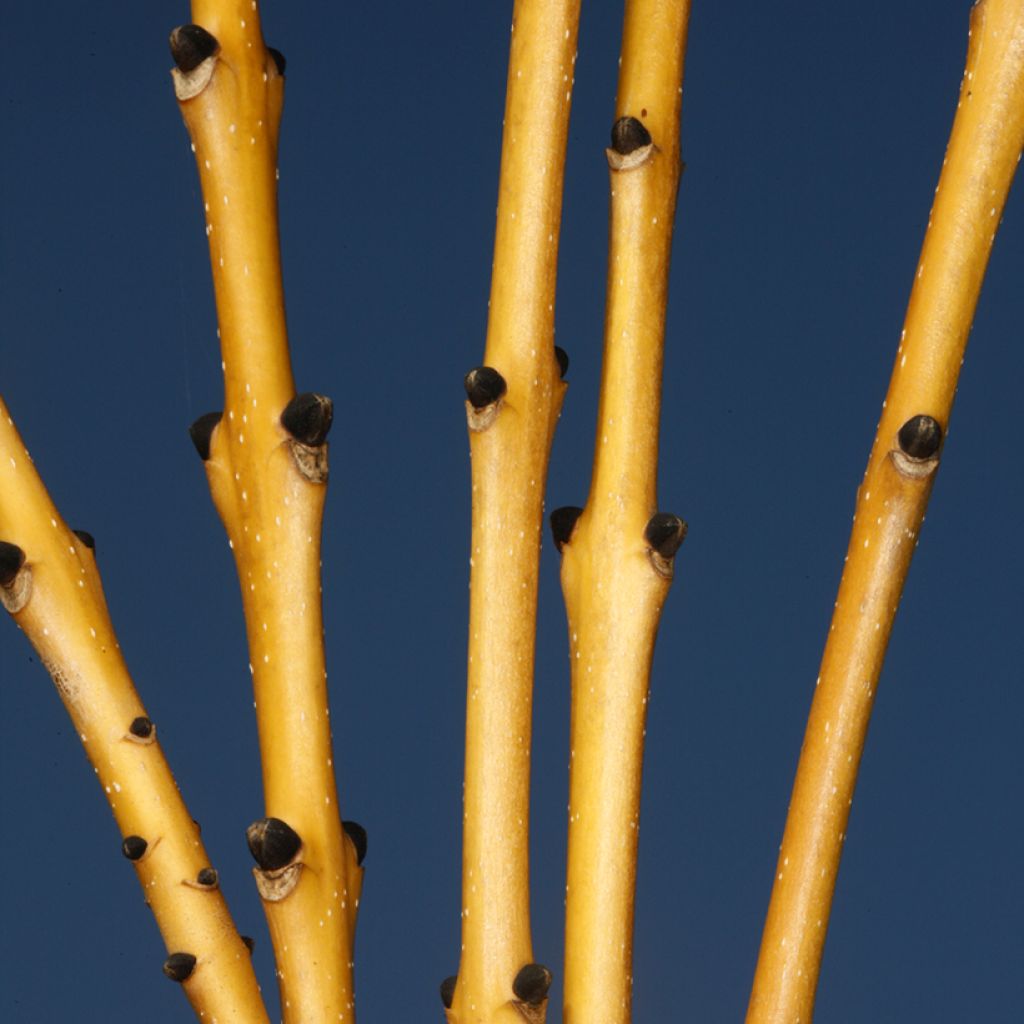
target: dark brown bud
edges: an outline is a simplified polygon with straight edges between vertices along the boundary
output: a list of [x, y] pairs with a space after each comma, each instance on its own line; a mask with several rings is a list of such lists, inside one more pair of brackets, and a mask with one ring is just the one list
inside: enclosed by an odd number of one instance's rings
[[95, 540], [93, 536], [86, 531], [76, 529], [72, 531], [78, 539], [88, 548], [94, 551], [95, 549]]
[[240, 935], [240, 939], [247, 948], [251, 954], [254, 952], [255, 941], [253, 937], [245, 935]]
[[218, 872], [211, 867], [205, 867], [198, 872], [196, 879], [198, 886], [211, 889], [217, 887], [219, 883], [219, 879]]
[[219, 50], [219, 43], [214, 36], [200, 26], [192, 24], [188, 24], [176, 28], [171, 32], [169, 42], [172, 57], [178, 69], [184, 73], [190, 72]]
[[154, 728], [152, 721], [147, 716], [139, 716], [132, 721], [129, 727], [129, 732], [134, 736], [140, 739], [147, 739], [152, 735]]
[[550, 514], [549, 521], [554, 541], [558, 551], [562, 551], [564, 545], [570, 541], [573, 532], [577, 521], [584, 511], [581, 507], [567, 506], [556, 509]]
[[442, 1003], [445, 1009], [450, 1009], [452, 1005], [454, 998], [457, 981], [457, 976], [453, 975], [445, 978], [440, 985], [440, 995]]
[[124, 856], [131, 861], [137, 861], [143, 857], [148, 847], [147, 841], [143, 838], [137, 835], [130, 835], [125, 837], [121, 845], [121, 849]]
[[204, 462], [210, 458], [210, 444], [213, 431], [220, 421], [223, 415], [219, 410], [202, 415], [189, 428], [189, 433], [192, 441], [199, 455]]
[[535, 1006], [540, 1004], [546, 999], [552, 980], [552, 974], [545, 966], [535, 963], [524, 965], [517, 974], [513, 982], [513, 992], [519, 1001]]
[[567, 373], [569, 366], [569, 357], [567, 352], [559, 346], [554, 346], [555, 357], [559, 367], [559, 371], [560, 379], [564, 379]]
[[194, 971], [196, 964], [196, 957], [189, 953], [177, 952], [171, 954], [163, 964], [163, 973], [172, 980], [180, 983], [186, 981]]
[[303, 393], [293, 398], [285, 408], [281, 415], [281, 424], [298, 442], [309, 447], [318, 447], [323, 444], [330, 429], [333, 418], [333, 404], [330, 398], [314, 393]]
[[346, 820], [341, 822], [344, 832], [352, 842], [356, 851], [357, 861], [357, 865], [362, 865], [366, 855], [367, 849], [367, 834], [366, 829], [355, 821]]
[[498, 371], [490, 367], [482, 366], [472, 370], [464, 377], [464, 385], [469, 403], [476, 409], [481, 409], [496, 402], [506, 394], [507, 386], [504, 378]]
[[931, 416], [921, 414], [913, 417], [904, 423], [898, 433], [898, 444], [903, 453], [910, 458], [921, 461], [930, 459], [937, 455], [942, 443], [942, 429], [938, 422]]
[[279, 75], [284, 76], [286, 67], [286, 60], [283, 54], [277, 49], [268, 47], [268, 53], [274, 63]]
[[621, 155], [626, 155], [652, 143], [651, 135], [641, 121], [631, 116], [626, 116], [616, 120], [611, 129], [611, 148]]
[[645, 529], [645, 538], [651, 549], [666, 560], [673, 558], [685, 538], [687, 531], [687, 524], [677, 516], [669, 513], [656, 513], [649, 521]]
[[255, 822], [247, 828], [247, 840], [250, 851], [260, 868], [265, 871], [277, 870], [291, 863], [301, 847], [301, 838], [287, 823], [277, 818], [269, 817]]
[[25, 553], [18, 545], [4, 541], [0, 541], [0, 585], [7, 586], [12, 583], [25, 562]]

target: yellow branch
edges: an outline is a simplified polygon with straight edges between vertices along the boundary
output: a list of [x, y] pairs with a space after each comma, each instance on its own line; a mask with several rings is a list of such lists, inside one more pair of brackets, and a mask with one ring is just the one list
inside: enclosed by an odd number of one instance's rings
[[522, 1021], [522, 1015], [543, 1019], [550, 973], [532, 962], [528, 884], [528, 817], [532, 694], [539, 550], [549, 450], [565, 390], [560, 371], [565, 357], [554, 349], [554, 302], [565, 154], [575, 58], [580, 0], [517, 0], [514, 8], [485, 366], [467, 376], [473, 490], [464, 816], [462, 951], [457, 984], [447, 983], [442, 993], [450, 1021], [465, 1024]]
[[891, 382], [863, 483], [858, 491], [854, 526], [796, 776], [747, 1016], [747, 1024], [779, 1024], [811, 1020], [819, 969], [855, 781], [886, 646], [937, 469], [965, 346], [996, 230], [1024, 141], [1024, 2], [1020, 0], [981, 0], [972, 11], [967, 62], [952, 132], [914, 284]]
[[355, 845], [341, 829], [334, 773], [322, 636], [319, 565], [321, 524], [327, 474], [326, 434], [331, 418], [330, 401], [314, 394], [295, 397], [286, 333], [279, 256], [276, 189], [278, 132], [283, 102], [283, 57], [263, 44], [256, 4], [248, 0], [193, 0], [194, 25], [172, 33], [175, 89], [192, 141], [200, 174], [218, 312], [225, 382], [225, 409], [196, 422], [192, 436], [204, 460], [213, 499], [228, 534], [240, 578], [257, 708], [267, 817], [249, 829], [250, 846], [259, 865], [255, 872], [274, 944], [285, 1022], [354, 1020], [351, 967], [355, 909], [361, 877]]
[[0, 398], [0, 599], [34, 647], [51, 675], [107, 797], [123, 837], [122, 852], [132, 862], [170, 954], [164, 966], [165, 974], [180, 982], [199, 1019], [250, 1024], [268, 1021], [246, 945], [237, 933], [194, 822], [183, 801], [123, 659], [111, 624], [90, 536], [70, 530], [57, 512], [18, 434], [4, 402]]
[[612, 196], [604, 362], [592, 483], [586, 508], [553, 515], [556, 538], [563, 550], [562, 583], [568, 612], [572, 674], [572, 713], [564, 1021], [568, 1024], [625, 1024], [631, 1017], [633, 908], [645, 712], [656, 630], [685, 526], [675, 515], [654, 514], [664, 326], [672, 235], [679, 174], [679, 126], [683, 64], [690, 6], [685, 0], [631, 0], [627, 3], [615, 124], [608, 154]]

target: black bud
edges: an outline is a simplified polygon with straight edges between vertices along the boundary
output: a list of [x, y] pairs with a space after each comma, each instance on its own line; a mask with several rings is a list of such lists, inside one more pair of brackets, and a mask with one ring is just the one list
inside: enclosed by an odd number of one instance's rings
[[524, 965], [517, 974], [513, 982], [513, 992], [520, 1001], [536, 1006], [543, 1002], [546, 998], [552, 981], [552, 974], [545, 966], [535, 963]]
[[611, 148], [621, 155], [626, 155], [652, 143], [651, 135], [641, 121], [631, 116], [626, 116], [618, 119], [613, 125], [611, 132]]
[[933, 417], [921, 414], [913, 417], [903, 424], [898, 433], [898, 441], [900, 448], [908, 457], [919, 460], [927, 460], [936, 455], [942, 443], [942, 428]]
[[554, 541], [558, 551], [562, 551], [563, 547], [569, 541], [578, 519], [583, 512], [582, 508], [574, 506], [569, 506], [556, 509], [550, 514], [549, 521]]
[[145, 853], [148, 847], [147, 841], [141, 837], [136, 835], [128, 835], [123, 841], [121, 845], [121, 849], [124, 856], [131, 861], [138, 861]]
[[25, 562], [25, 553], [19, 546], [5, 541], [0, 541], [0, 585], [7, 586], [13, 581]]
[[464, 378], [464, 385], [469, 402], [476, 409], [481, 409], [497, 401], [506, 394], [507, 386], [503, 376], [496, 370], [490, 367], [482, 366], [470, 371]]
[[554, 346], [554, 352], [559, 368], [560, 379], [564, 379], [569, 367], [569, 357], [567, 352], [559, 346]]
[[342, 826], [345, 834], [350, 838], [355, 848], [357, 859], [357, 865], [362, 865], [366, 855], [367, 849], [367, 834], [366, 829], [355, 821], [342, 821]]
[[333, 404], [330, 398], [314, 393], [303, 393], [292, 399], [281, 414], [281, 424], [297, 441], [309, 447], [318, 447], [323, 444], [330, 429], [333, 417]]
[[153, 722], [147, 716], [139, 716], [132, 721], [129, 727], [129, 731], [132, 735], [141, 739], [147, 739], [153, 734]]
[[172, 58], [180, 71], [186, 73], [192, 71], [200, 64], [219, 50], [219, 44], [216, 38], [201, 26], [190, 24], [177, 27], [171, 32], [169, 42]]
[[245, 935], [241, 935], [240, 938], [251, 954], [254, 951], [255, 941], [253, 937]]
[[250, 851], [260, 868], [265, 871], [277, 870], [291, 863], [301, 846], [301, 838], [285, 821], [271, 817], [256, 821], [247, 828], [247, 840]]
[[213, 888], [217, 886], [219, 879], [218, 872], [210, 866], [202, 869], [198, 872], [196, 880], [199, 885], [206, 888]]
[[91, 550], [95, 550], [95, 540], [93, 536], [86, 531], [77, 529], [72, 531], [76, 536], [85, 546]]
[[180, 983], [186, 981], [192, 974], [196, 965], [196, 957], [189, 953], [177, 952], [171, 954], [163, 964], [163, 973], [172, 980]]
[[222, 414], [219, 410], [202, 415], [189, 428], [189, 433], [192, 441], [199, 455], [204, 462], [210, 458], [210, 445], [212, 433], [222, 418]]
[[458, 977], [453, 975], [445, 978], [440, 985], [440, 994], [442, 1003], [445, 1009], [450, 1009], [453, 1002]]
[[268, 52], [276, 67], [278, 74], [284, 77], [286, 66], [286, 60], [284, 56], [279, 50], [268, 47]]
[[673, 558], [685, 538], [687, 531], [687, 524], [677, 516], [669, 513], [656, 513], [649, 521], [645, 529], [645, 539], [652, 549], [665, 560]]

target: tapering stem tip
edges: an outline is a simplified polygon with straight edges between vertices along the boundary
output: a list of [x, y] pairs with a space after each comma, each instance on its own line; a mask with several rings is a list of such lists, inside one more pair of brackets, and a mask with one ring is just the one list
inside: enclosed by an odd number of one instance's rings
[[281, 415], [281, 424], [298, 442], [309, 447], [318, 447], [324, 443], [333, 421], [333, 404], [330, 398], [316, 393], [304, 393], [296, 396], [288, 403]]
[[624, 116], [615, 121], [611, 130], [611, 148], [616, 152], [624, 156], [638, 149], [651, 144], [652, 140], [650, 133], [639, 119], [631, 116]]
[[552, 980], [552, 975], [549, 969], [540, 964], [532, 963], [524, 966], [517, 974], [513, 982], [513, 992], [520, 1001], [533, 1005], [538, 1005], [546, 999]]
[[468, 400], [474, 409], [481, 409], [496, 402], [506, 394], [507, 386], [504, 378], [496, 369], [485, 366], [472, 369], [464, 378], [464, 385]]
[[576, 523], [583, 512], [582, 508], [574, 506], [567, 506], [556, 509], [550, 514], [549, 521], [556, 549], [561, 552], [565, 544], [569, 542], [575, 527]]
[[248, 827], [246, 833], [249, 849], [260, 868], [265, 871], [277, 870], [291, 863], [301, 847], [301, 838], [287, 823], [278, 818], [268, 817], [255, 822]]
[[925, 460], [933, 458], [938, 452], [942, 442], [942, 429], [938, 422], [931, 416], [919, 414], [906, 421], [898, 432], [898, 444], [903, 453], [912, 459]]
[[177, 952], [171, 954], [163, 964], [163, 973], [172, 980], [180, 983], [186, 981], [194, 971], [196, 964], [196, 957], [189, 953]]
[[189, 428], [189, 435], [199, 455], [204, 462], [210, 459], [210, 448], [212, 433], [222, 418], [222, 414], [219, 410], [201, 415]]
[[72, 531], [79, 540], [89, 549], [95, 551], [95, 539], [91, 533], [83, 530], [76, 529]]
[[367, 852], [367, 844], [368, 838], [366, 829], [357, 822], [345, 819], [342, 823], [343, 830], [352, 842], [355, 849], [357, 860], [357, 865], [362, 865]]
[[453, 975], [445, 978], [440, 985], [440, 995], [442, 1003], [445, 1009], [450, 1009], [452, 1005], [454, 998], [457, 981], [457, 976]]
[[560, 379], [564, 379], [568, 371], [569, 365], [569, 357], [567, 352], [559, 346], [555, 346], [554, 351], [559, 370]]
[[190, 72], [218, 51], [219, 44], [216, 38], [202, 27], [194, 24], [188, 24], [175, 28], [170, 34], [169, 42], [172, 58], [177, 68], [184, 73]]
[[7, 586], [12, 583], [15, 577], [21, 569], [25, 561], [25, 552], [17, 545], [4, 541], [0, 541], [0, 585]]
[[143, 838], [137, 835], [130, 835], [125, 837], [121, 845], [121, 849], [124, 856], [129, 860], [134, 862], [140, 860], [144, 855], [148, 847], [147, 841]]

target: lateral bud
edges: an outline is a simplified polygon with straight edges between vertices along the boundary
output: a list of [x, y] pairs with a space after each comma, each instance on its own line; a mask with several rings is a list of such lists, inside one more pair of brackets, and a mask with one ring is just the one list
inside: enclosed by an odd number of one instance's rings
[[679, 517], [670, 513], [656, 513], [648, 522], [644, 532], [652, 565], [657, 573], [668, 580], [673, 577], [673, 559], [687, 534], [687, 524]]
[[162, 968], [165, 975], [173, 981], [181, 983], [187, 980], [192, 974], [196, 965], [196, 957], [192, 954], [184, 952], [174, 952], [165, 961]]
[[554, 349], [555, 358], [559, 368], [559, 373], [560, 379], [564, 379], [567, 373], [569, 366], [569, 355], [564, 349], [556, 345]]
[[483, 432], [494, 422], [501, 407], [503, 399], [507, 391], [507, 384], [501, 373], [492, 367], [482, 366], [469, 371], [464, 378], [464, 386], [467, 397], [466, 402], [467, 424], [471, 432]]
[[218, 40], [200, 25], [188, 24], [174, 29], [170, 34], [169, 42], [172, 58], [176, 66], [171, 71], [177, 100], [182, 101], [190, 99], [202, 92], [212, 77], [216, 56], [220, 48]]
[[441, 1000], [444, 1008], [447, 1010], [451, 1009], [454, 998], [457, 981], [457, 976], [453, 975], [445, 978], [441, 983], [439, 988]]
[[293, 862], [301, 847], [301, 839], [295, 830], [280, 818], [268, 817], [255, 822], [246, 829], [246, 836], [249, 850], [262, 871], [271, 871], [280, 869]]
[[552, 981], [552, 972], [543, 965], [538, 963], [532, 963], [524, 966], [517, 974], [513, 982], [513, 993], [522, 1001], [537, 1005], [546, 998]]
[[345, 834], [352, 843], [355, 850], [357, 866], [362, 865], [366, 855], [368, 838], [366, 829], [357, 822], [349, 820], [342, 820], [342, 827]]
[[943, 430], [937, 420], [929, 415], [919, 414], [907, 420], [897, 432], [897, 447], [891, 450], [891, 456], [898, 471], [905, 476], [916, 478], [924, 478], [934, 472], [937, 467], [943, 439]]
[[611, 147], [605, 150], [610, 169], [614, 171], [629, 170], [642, 164], [649, 158], [655, 149], [650, 133], [640, 120], [631, 116], [624, 116], [615, 121], [611, 130]]
[[211, 441], [213, 432], [222, 418], [222, 411], [213, 411], [200, 416], [189, 428], [189, 434], [193, 444], [204, 463], [209, 460], [211, 451]]
[[93, 551], [95, 551], [95, 540], [92, 534], [83, 530], [76, 529], [72, 531], [77, 538], [81, 541], [84, 546]]
[[312, 483], [326, 483], [328, 476], [328, 459], [325, 441], [333, 420], [333, 404], [330, 398], [316, 393], [304, 393], [294, 397], [283, 410], [280, 419], [281, 424], [290, 435], [292, 455], [299, 472]]
[[286, 68], [286, 60], [283, 54], [278, 50], [274, 48], [268, 47], [267, 52], [274, 64], [279, 75], [284, 76]]
[[147, 716], [138, 716], [130, 723], [128, 731], [125, 738], [132, 742], [142, 745], [148, 745], [153, 743], [156, 738], [156, 728], [153, 722]]
[[30, 568], [25, 566], [26, 556], [24, 550], [17, 545], [6, 541], [0, 541], [0, 603], [10, 614], [15, 614], [23, 609], [28, 602], [32, 591], [32, 576]]
[[137, 835], [129, 835], [124, 838], [121, 845], [122, 854], [129, 860], [133, 862], [139, 861], [146, 853], [149, 845], [145, 839]]
[[584, 510], [580, 507], [574, 506], [567, 506], [556, 509], [550, 514], [549, 522], [556, 549], [561, 553], [566, 543], [570, 542], [573, 533], [577, 522]]

